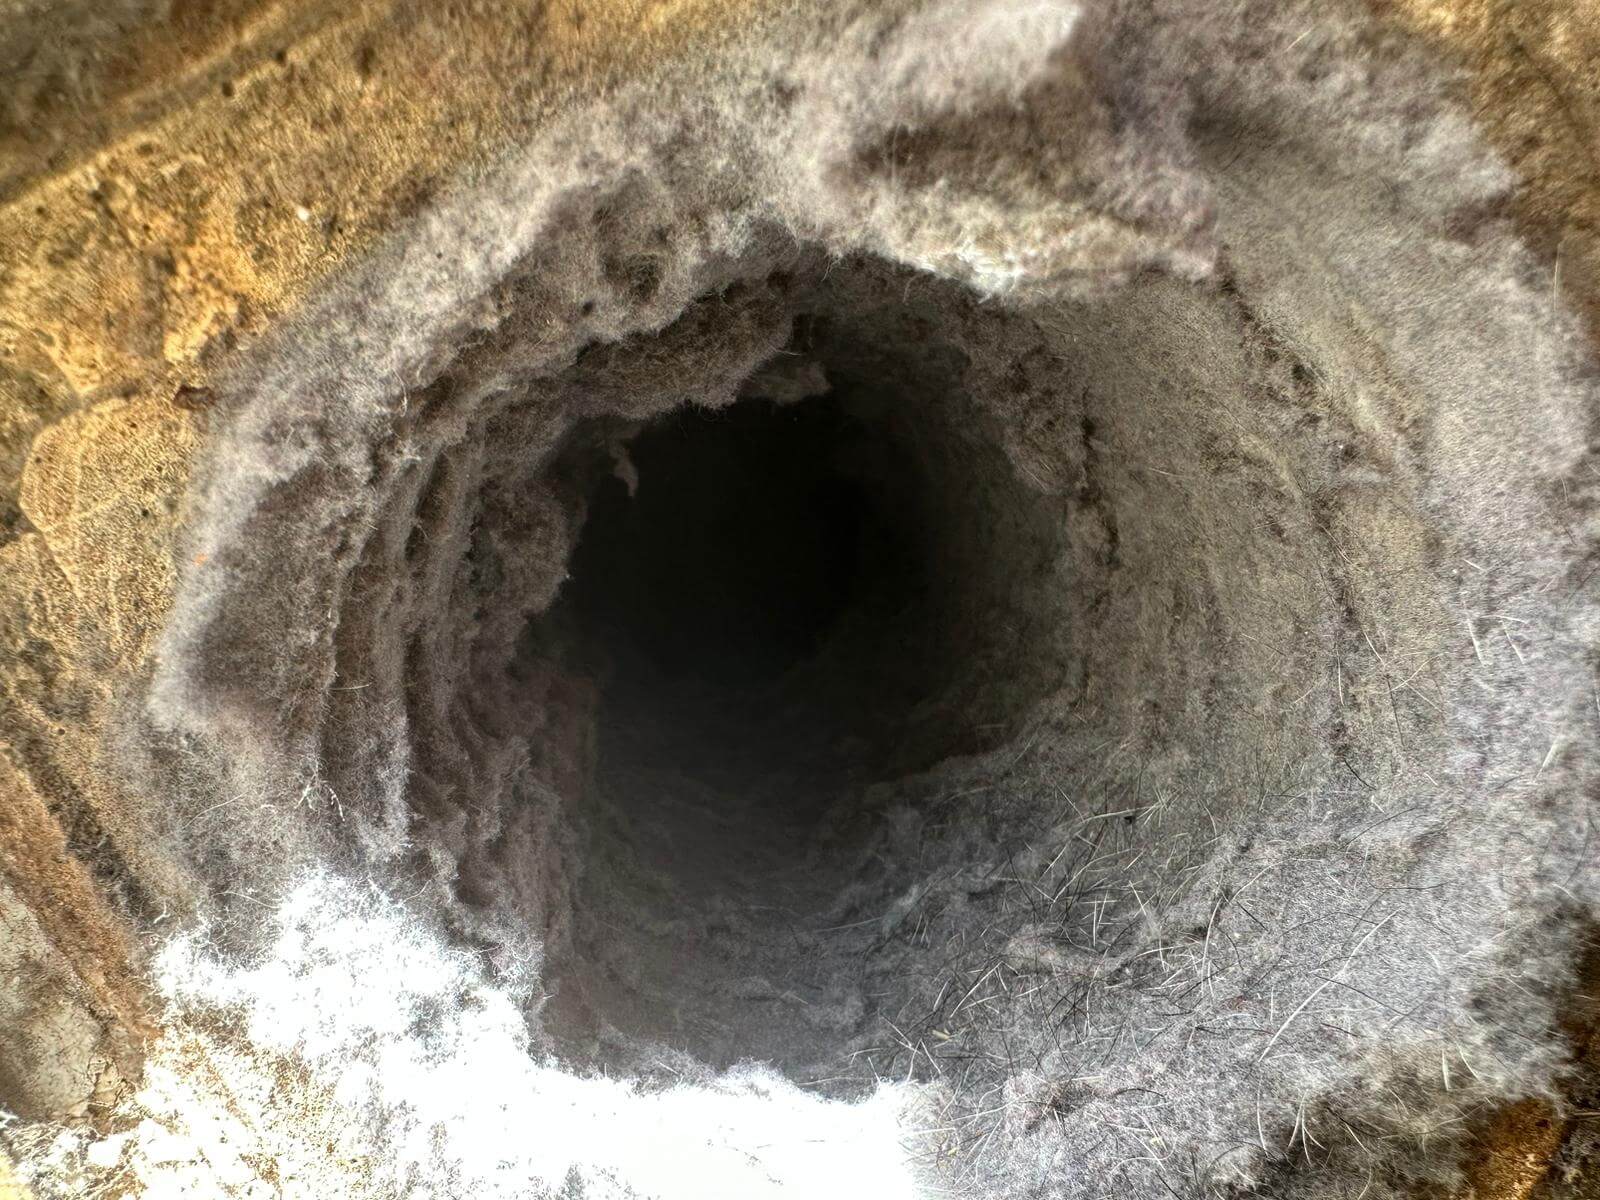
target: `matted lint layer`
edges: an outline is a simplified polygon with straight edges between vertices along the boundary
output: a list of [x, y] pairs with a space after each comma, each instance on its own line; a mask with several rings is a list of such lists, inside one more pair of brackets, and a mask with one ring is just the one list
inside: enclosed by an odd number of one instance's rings
[[[1556, 1017], [1595, 889], [1589, 813], [1594, 741], [1592, 376], [1547, 276], [1496, 213], [1509, 181], [1456, 111], [1438, 67], [1343, 4], [972, 2], [871, 4], [761, 20], [698, 58], [586, 99], [500, 170], [467, 180], [265, 345], [231, 381], [188, 510], [184, 581], [149, 691], [128, 700], [120, 761], [171, 808], [172, 852], [216, 882], [214, 900], [159, 958], [170, 1029], [122, 1142], [57, 1144], [58, 1179], [111, 1162], [151, 1184], [246, 1196], [264, 1155], [317, 1195], [1343, 1196], [1402, 1197], [1455, 1179], [1467, 1117], [1487, 1103], [1549, 1092], [1567, 1060]], [[218, 1065], [250, 1118], [225, 1139], [199, 1063]]]

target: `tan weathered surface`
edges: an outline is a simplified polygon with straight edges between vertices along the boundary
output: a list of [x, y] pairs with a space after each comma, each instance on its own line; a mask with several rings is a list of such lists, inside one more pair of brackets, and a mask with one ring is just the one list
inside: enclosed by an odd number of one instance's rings
[[131, 974], [131, 938], [121, 922], [99, 903], [88, 870], [68, 851], [63, 831], [27, 779], [0, 761], [0, 931], [0, 974], [8, 984], [0, 995], [0, 1085], [27, 1111], [63, 1117], [87, 1117], [91, 1103], [109, 1100], [103, 1080], [137, 1075], [141, 1039], [152, 1031], [143, 1015], [141, 988]]
[[123, 1076], [137, 1074], [138, 1044], [147, 1027], [131, 947], [110, 896], [135, 897], [149, 917], [186, 908], [191, 882], [149, 848], [159, 806], [118, 793], [96, 768], [101, 731], [119, 686], [139, 674], [170, 602], [178, 505], [205, 422], [205, 384], [219, 364], [458, 173], [488, 164], [507, 141], [533, 128], [567, 89], [597, 87], [619, 63], [632, 70], [681, 45], [716, 12], [716, 4], [669, 2], [592, 6], [485, 3], [463, 6], [230, 2], [177, 4], [169, 22], [143, 23], [139, 10], [26, 3], [7, 6], [0, 62], [21, 63], [0, 126], [0, 641], [0, 830], [10, 851], [0, 863], [0, 877], [24, 902], [9, 911], [38, 948], [7, 967], [39, 978], [9, 996], [3, 1024], [15, 1037], [53, 1039], [76, 1093], [36, 1098], [48, 1112], [78, 1112], [94, 1093], [96, 1053], [112, 1042]]
[[[575, 88], [590, 88], [713, 32], [744, 6], [705, 0], [443, 6], [204, 0], [174, 6], [169, 22], [146, 23], [136, 5], [108, 17], [102, 6], [27, 1], [0, 8], [13, 30], [48, 10], [56, 27], [88, 31], [57, 57], [34, 55], [0, 122], [0, 679], [0, 971], [20, 982], [0, 999], [0, 1057], [18, 1061], [3, 1037], [20, 1029], [61, 1055], [60, 1088], [30, 1101], [50, 1112], [86, 1111], [106, 1061], [132, 1076], [146, 1024], [132, 942], [110, 896], [131, 879], [152, 908], [183, 907], [190, 881], [145, 848], [158, 814], [111, 789], [96, 770], [98, 738], [117, 684], [140, 672], [171, 597], [176, 509], [204, 428], [204, 387], [219, 365], [461, 171], [483, 167]], [[1466, 64], [1477, 119], [1523, 181], [1514, 212], [1529, 242], [1557, 267], [1560, 292], [1600, 330], [1600, 9], [1595, 0], [1375, 0], [1375, 7], [1417, 30]], [[1531, 1196], [1564, 1129], [1551, 1110], [1529, 1102], [1487, 1121], [1471, 1194], [1506, 1200]], [[24, 54], [26, 35], [0, 40], [0, 68]], [[17, 1190], [0, 1160], [0, 1200]]]

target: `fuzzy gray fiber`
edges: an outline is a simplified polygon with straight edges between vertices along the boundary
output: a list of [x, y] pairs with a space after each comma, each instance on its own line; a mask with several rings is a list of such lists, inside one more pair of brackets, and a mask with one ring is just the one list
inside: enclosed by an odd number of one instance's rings
[[[1499, 1099], [1552, 1094], [1568, 1057], [1556, 1018], [1597, 892], [1592, 841], [1595, 473], [1586, 460], [1596, 388], [1577, 328], [1498, 208], [1511, 182], [1458, 111], [1439, 66], [1347, 4], [1203, 0], [843, 0], [775, 16], [603, 96], [577, 100], [509, 163], [461, 183], [272, 339], [232, 381], [190, 508], [186, 574], [148, 696], [129, 709], [121, 743], [129, 769], [172, 795], [174, 849], [218, 881], [219, 946], [252, 951], [251, 904], [310, 863], [375, 880], [501, 973], [542, 1044], [574, 1061], [647, 1075], [670, 1049], [684, 1071], [754, 1058], [847, 1095], [883, 1076], [920, 1083], [930, 1119], [918, 1169], [949, 1195], [1002, 1197], [1395, 1196], [1456, 1179], [1466, 1118]], [[618, 757], [603, 670], [588, 674], [553, 623], [595, 483], [654, 417], [761, 395], [803, 407], [829, 388], [876, 396], [869, 425], [921, 450], [918, 511], [938, 582], [893, 656], [880, 623], [811, 666], [872, 746], [802, 823], [743, 793], [714, 820], [682, 773]], [[244, 792], [306, 801], [220, 821], [191, 819]], [[742, 776], [749, 791], [805, 788], [799, 768]], [[672, 838], [704, 871], [655, 852]]]

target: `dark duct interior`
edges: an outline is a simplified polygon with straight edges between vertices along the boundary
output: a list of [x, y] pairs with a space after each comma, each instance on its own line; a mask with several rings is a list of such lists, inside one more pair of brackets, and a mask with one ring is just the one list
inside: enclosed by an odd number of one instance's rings
[[609, 425], [574, 431], [563, 470], [589, 471], [587, 512], [558, 601], [531, 626], [522, 654], [550, 657], [596, 686], [594, 782], [575, 814], [585, 842], [573, 950], [554, 972], [551, 1025], [596, 1036], [596, 1024], [663, 1042], [723, 1068], [745, 1057], [808, 1068], [819, 1061], [817, 1033], [795, 1014], [840, 1023], [830, 1036], [847, 1041], [865, 1014], [859, 946], [826, 927], [885, 814], [871, 787], [1005, 742], [1060, 674], [1048, 633], [1062, 505], [1032, 491], [986, 434], [976, 407], [951, 384], [960, 374], [946, 348], [830, 346], [825, 321], [806, 321], [803, 335], [779, 356], [823, 394], [808, 398], [747, 397], [717, 411], [687, 406], [626, 434]]

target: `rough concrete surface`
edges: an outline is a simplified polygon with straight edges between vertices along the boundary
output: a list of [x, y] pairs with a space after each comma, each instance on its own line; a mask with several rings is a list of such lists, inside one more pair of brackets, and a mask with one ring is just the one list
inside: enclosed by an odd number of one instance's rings
[[1201, 4], [987, 0], [878, 4], [12, 4], [0, 17], [0, 916], [0, 1195], [751, 1195], [1583, 1197], [1597, 1188], [1594, 995], [1594, 361], [1600, 306], [1595, 170], [1600, 8], [1549, 3]]

